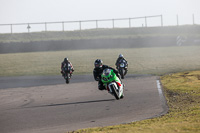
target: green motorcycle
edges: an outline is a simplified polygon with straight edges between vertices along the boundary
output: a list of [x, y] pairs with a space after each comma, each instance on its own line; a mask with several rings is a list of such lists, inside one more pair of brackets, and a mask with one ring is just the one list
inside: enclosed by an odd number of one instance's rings
[[106, 68], [108, 69], [104, 69], [102, 74], [101, 75], [101, 80], [103, 83], [103, 84], [108, 91], [110, 93], [115, 96], [116, 99], [118, 100], [123, 98], [124, 96], [124, 85], [113, 71], [114, 70], [110, 69]]

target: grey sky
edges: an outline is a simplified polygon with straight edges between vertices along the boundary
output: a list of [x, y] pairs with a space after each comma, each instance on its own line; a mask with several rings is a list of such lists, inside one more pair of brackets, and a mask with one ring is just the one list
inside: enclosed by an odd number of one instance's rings
[[23, 23], [45, 22], [66, 21], [91, 20], [102, 19], [124, 18], [128, 18], [157, 15], [163, 14], [164, 25], [169, 25], [176, 24], [176, 15], [179, 14], [179, 24], [192, 24], [192, 14], [194, 14], [196, 23], [200, 24], [200, 10], [199, 6], [200, 4], [200, 0], [0, 0], [0, 24]]

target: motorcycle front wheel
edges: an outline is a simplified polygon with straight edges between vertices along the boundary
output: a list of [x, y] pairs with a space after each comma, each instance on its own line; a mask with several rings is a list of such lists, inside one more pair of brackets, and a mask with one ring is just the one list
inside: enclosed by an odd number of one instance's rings
[[65, 80], [66, 78], [66, 84], [69, 84], [69, 73], [67, 73], [66, 76]]
[[120, 68], [119, 71], [120, 74], [122, 79], [124, 79], [124, 73], [122, 68]]
[[110, 86], [113, 94], [117, 100], [119, 100], [119, 96], [118, 98], [119, 93], [116, 89], [114, 85], [112, 85]]

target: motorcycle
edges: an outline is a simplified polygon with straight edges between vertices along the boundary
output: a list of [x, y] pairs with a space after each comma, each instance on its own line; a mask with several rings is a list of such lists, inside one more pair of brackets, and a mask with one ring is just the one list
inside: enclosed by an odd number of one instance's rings
[[124, 77], [127, 72], [127, 62], [125, 60], [121, 59], [118, 64], [117, 69], [119, 71], [119, 75], [120, 74], [122, 79], [124, 79]]
[[103, 83], [103, 84], [110, 94], [114, 95], [114, 97], [118, 100], [123, 98], [124, 96], [124, 85], [113, 71], [112, 69], [104, 69], [102, 74], [101, 75], [101, 80]]
[[66, 81], [66, 84], [68, 84], [71, 78], [72, 74], [72, 69], [70, 64], [68, 62], [68, 65], [65, 65], [64, 68], [63, 72], [63, 76]]

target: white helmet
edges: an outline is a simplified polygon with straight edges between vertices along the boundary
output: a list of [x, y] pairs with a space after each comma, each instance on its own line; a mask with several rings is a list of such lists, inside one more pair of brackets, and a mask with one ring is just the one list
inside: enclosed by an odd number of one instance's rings
[[121, 54], [119, 54], [119, 58], [123, 58], [123, 55]]

